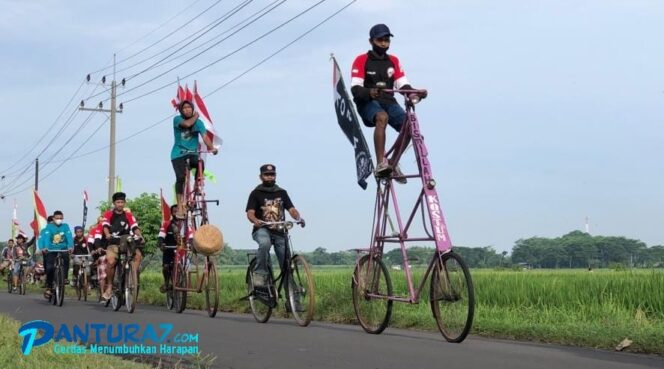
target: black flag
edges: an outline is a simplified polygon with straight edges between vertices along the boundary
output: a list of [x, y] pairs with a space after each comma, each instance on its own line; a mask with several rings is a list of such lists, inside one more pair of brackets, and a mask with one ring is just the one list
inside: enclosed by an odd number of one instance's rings
[[374, 169], [371, 154], [369, 150], [352, 103], [344, 84], [340, 69], [333, 55], [332, 57], [333, 70], [334, 105], [339, 125], [351, 144], [354, 146], [355, 161], [357, 174], [357, 182], [363, 189], [367, 188], [366, 178], [372, 174]]

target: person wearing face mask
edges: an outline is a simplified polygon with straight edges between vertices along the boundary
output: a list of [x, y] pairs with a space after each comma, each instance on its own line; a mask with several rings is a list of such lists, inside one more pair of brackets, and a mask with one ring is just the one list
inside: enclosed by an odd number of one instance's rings
[[171, 151], [171, 161], [176, 177], [176, 184], [175, 184], [177, 207], [176, 217], [179, 219], [185, 219], [185, 214], [184, 187], [185, 187], [187, 159], [189, 160], [190, 168], [197, 168], [198, 164], [198, 155], [196, 152], [199, 146], [198, 136], [201, 136], [206, 146], [208, 151], [216, 155], [218, 151], [213, 145], [212, 141], [206, 134], [206, 129], [204, 124], [199, 118], [198, 112], [194, 110], [194, 105], [189, 100], [184, 100], [179, 104], [178, 109], [180, 114], [175, 116], [173, 120], [174, 144]]
[[[409, 83], [399, 59], [395, 55], [387, 54], [393, 35], [385, 24], [376, 24], [369, 31], [369, 42], [373, 48], [367, 52], [357, 56], [352, 65], [351, 76], [351, 91], [353, 95], [355, 104], [364, 124], [369, 127], [374, 127], [374, 143], [377, 160], [376, 171], [376, 177], [387, 177], [394, 171], [395, 180], [400, 183], [406, 183], [406, 179], [397, 166], [393, 168], [385, 157], [386, 128], [388, 124], [397, 131], [401, 129], [407, 114], [397, 102], [392, 93], [383, 92], [380, 88], [391, 89], [414, 89]], [[427, 94], [425, 89], [419, 96], [424, 99]]]
[[254, 286], [263, 288], [267, 283], [269, 256], [269, 252], [273, 241], [280, 268], [283, 264], [285, 255], [286, 238], [283, 232], [273, 226], [263, 228], [263, 222], [276, 222], [285, 221], [285, 210], [294, 219], [301, 222], [304, 228], [304, 221], [293, 204], [287, 192], [276, 184], [276, 167], [270, 163], [260, 166], [260, 173], [259, 177], [262, 183], [255, 188], [250, 194], [246, 208], [247, 219], [253, 224], [252, 236], [259, 246], [256, 256], [257, 263], [254, 272]]
[[[63, 213], [57, 209], [53, 214], [53, 222], [48, 224], [41, 232], [41, 242], [40, 249], [44, 255], [44, 265], [46, 276], [46, 289], [43, 296], [48, 299], [52, 294], [52, 284], [54, 276], [55, 264], [57, 253], [52, 251], [68, 250], [70, 254], [74, 245], [71, 231], [69, 225], [63, 222]], [[69, 268], [69, 256], [63, 257], [65, 274], [65, 279], [68, 274]], [[70, 283], [66, 279], [65, 284]]]

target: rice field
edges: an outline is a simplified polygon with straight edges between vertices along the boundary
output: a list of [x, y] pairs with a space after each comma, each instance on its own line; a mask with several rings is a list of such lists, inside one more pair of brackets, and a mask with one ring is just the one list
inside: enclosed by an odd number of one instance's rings
[[[633, 341], [628, 351], [664, 354], [664, 270], [639, 270], [625, 271], [603, 270], [532, 270], [524, 271], [502, 270], [472, 270], [475, 288], [476, 310], [472, 334], [494, 337], [557, 343], [569, 345], [611, 349], [626, 337]], [[313, 269], [316, 287], [316, 307], [315, 320], [356, 324], [351, 295], [351, 282], [352, 268], [322, 268]], [[221, 296], [220, 311], [249, 313], [248, 303], [240, 299], [246, 295], [244, 280], [245, 270], [221, 266], [219, 271]], [[390, 326], [435, 331], [436, 327], [427, 298], [428, 282], [420, 303], [415, 305], [395, 303]], [[141, 276], [142, 289], [139, 303], [165, 304], [165, 296], [157, 291], [162, 281], [161, 273], [147, 272]], [[406, 295], [407, 289], [403, 271], [389, 270], [396, 294]], [[188, 300], [188, 308], [203, 308], [202, 294], [191, 294]], [[416, 285], [422, 277], [424, 270], [413, 269]], [[283, 305], [276, 314], [284, 316]]]

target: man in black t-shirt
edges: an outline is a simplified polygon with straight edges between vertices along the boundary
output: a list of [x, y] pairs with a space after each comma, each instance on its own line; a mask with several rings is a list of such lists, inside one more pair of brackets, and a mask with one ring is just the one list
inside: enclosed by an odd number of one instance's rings
[[261, 287], [266, 285], [269, 272], [269, 252], [273, 241], [280, 268], [283, 264], [285, 255], [286, 239], [285, 234], [274, 226], [265, 226], [263, 222], [278, 222], [285, 221], [285, 211], [288, 211], [292, 218], [301, 222], [304, 228], [304, 222], [288, 195], [287, 191], [276, 185], [276, 167], [271, 164], [266, 164], [260, 167], [260, 179], [262, 183], [255, 188], [250, 194], [246, 208], [247, 218], [253, 225], [252, 236], [259, 246], [256, 257], [257, 263], [254, 272], [254, 286]]

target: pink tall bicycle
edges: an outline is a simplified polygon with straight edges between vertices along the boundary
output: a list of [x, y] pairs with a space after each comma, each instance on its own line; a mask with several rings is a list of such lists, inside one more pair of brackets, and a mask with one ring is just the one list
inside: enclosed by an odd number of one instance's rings
[[[458, 343], [463, 341], [471, 329], [474, 312], [474, 290], [469, 269], [461, 257], [453, 251], [441, 207], [426, 148], [413, 105], [419, 101], [419, 90], [383, 90], [387, 92], [406, 94], [406, 120], [393, 147], [386, 154], [394, 167], [412, 140], [419, 170], [418, 174], [377, 178], [377, 190], [371, 243], [368, 249], [358, 249], [358, 256], [352, 280], [353, 304], [357, 319], [365, 331], [372, 334], [379, 334], [388, 326], [394, 301], [417, 304], [426, 291], [425, 285], [430, 275], [428, 295], [433, 316], [441, 333], [447, 341]], [[394, 296], [389, 272], [382, 260], [385, 243], [396, 243], [400, 245], [403, 258], [403, 266], [408, 288], [408, 296]], [[435, 241], [436, 250], [417, 289], [415, 290], [405, 243]], [[398, 204], [394, 180], [404, 178], [421, 178], [422, 189], [407, 221], [403, 222]], [[420, 212], [425, 235], [412, 238], [409, 234], [412, 222]], [[390, 214], [391, 209], [396, 216], [397, 226], [395, 228]]]

